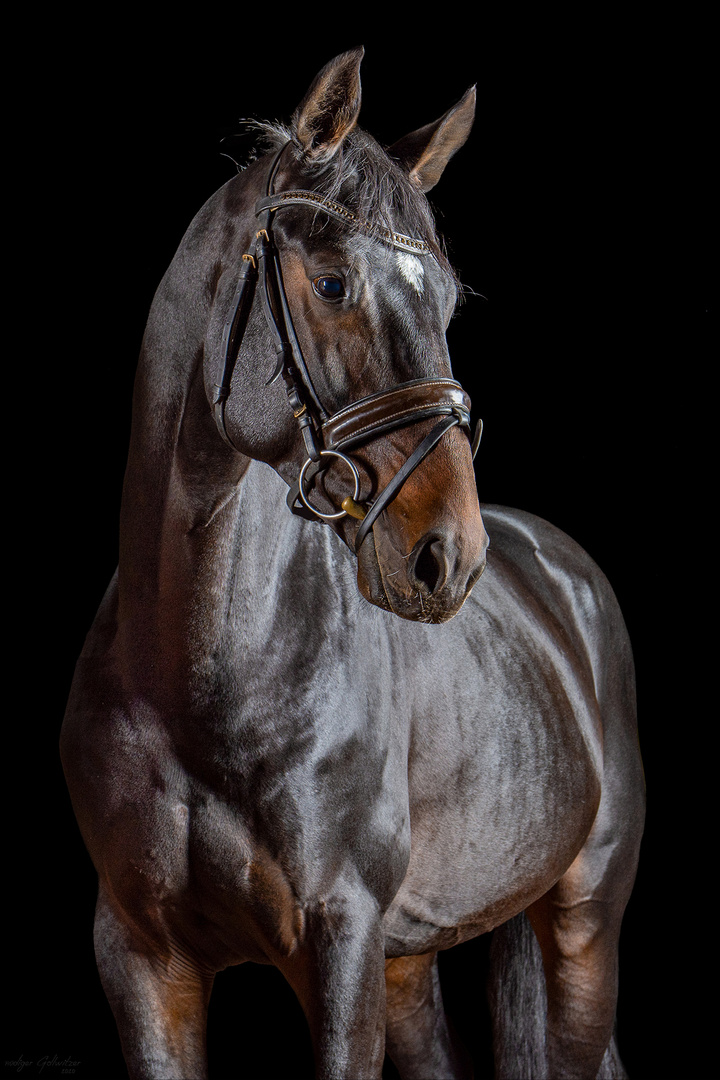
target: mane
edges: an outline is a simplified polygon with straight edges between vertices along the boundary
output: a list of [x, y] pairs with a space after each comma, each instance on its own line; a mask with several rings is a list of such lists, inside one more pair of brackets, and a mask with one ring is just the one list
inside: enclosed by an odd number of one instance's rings
[[276, 151], [289, 142], [294, 146], [297, 158], [308, 171], [308, 186], [322, 195], [345, 205], [357, 215], [358, 223], [350, 226], [359, 239], [368, 235], [364, 222], [382, 229], [394, 229], [417, 238], [426, 240], [439, 264], [459, 283], [446, 254], [444, 244], [437, 232], [432, 210], [425, 195], [411, 183], [408, 176], [371, 135], [357, 127], [346, 137], [340, 149], [329, 162], [313, 162], [306, 157], [290, 129], [278, 122], [255, 122], [254, 126], [261, 132], [260, 145], [265, 151]]

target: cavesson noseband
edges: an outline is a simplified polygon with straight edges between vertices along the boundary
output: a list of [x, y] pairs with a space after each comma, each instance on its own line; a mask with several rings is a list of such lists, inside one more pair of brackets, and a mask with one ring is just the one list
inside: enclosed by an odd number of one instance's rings
[[[215, 385], [214, 414], [218, 429], [225, 442], [236, 450], [226, 429], [225, 406], [230, 393], [232, 377], [249, 316], [258, 279], [261, 283], [261, 298], [264, 315], [275, 345], [277, 363], [268, 385], [282, 376], [293, 412], [301, 431], [308, 456], [286, 498], [292, 512], [312, 520], [333, 521], [348, 514], [362, 521], [355, 538], [356, 554], [380, 513], [391, 503], [407, 479], [451, 427], [458, 425], [470, 431], [470, 400], [458, 381], [441, 377], [412, 380], [360, 399], [329, 416], [316, 392], [297, 337], [284, 288], [278, 249], [275, 245], [271, 225], [272, 214], [285, 206], [309, 205], [333, 217], [366, 228], [370, 234], [400, 250], [423, 256], [433, 254], [428, 242], [361, 222], [350, 209], [313, 191], [297, 190], [275, 193], [274, 181], [286, 143], [277, 153], [270, 169], [265, 196], [255, 203], [260, 226], [249, 251], [243, 255], [243, 263], [222, 342], [224, 364], [221, 382]], [[391, 480], [368, 507], [359, 503], [360, 479], [358, 468], [346, 452], [393, 430], [432, 417], [442, 417]], [[354, 492], [343, 500], [339, 512], [324, 514], [309, 503], [306, 486], [324, 466], [323, 457], [343, 460], [353, 476]], [[478, 422], [472, 441], [472, 457], [476, 455], [482, 431], [482, 421]]]

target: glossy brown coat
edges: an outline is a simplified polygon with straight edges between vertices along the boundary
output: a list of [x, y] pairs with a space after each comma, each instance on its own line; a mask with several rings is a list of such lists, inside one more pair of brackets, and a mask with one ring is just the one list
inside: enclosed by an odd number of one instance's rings
[[[436, 951], [501, 926], [494, 977], [497, 1076], [622, 1076], [612, 1040], [620, 921], [633, 883], [643, 816], [643, 780], [636, 738], [632, 657], [620, 613], [607, 581], [581, 549], [546, 521], [492, 506], [480, 515], [467, 434], [454, 427], [383, 512], [356, 560], [350, 548], [359, 522], [345, 517], [331, 530], [289, 514], [284, 498], [305, 454], [281, 385], [266, 386], [275, 364], [263, 314], [253, 306], [226, 410], [235, 451], [220, 438], [211, 410], [221, 359], [219, 343], [270, 160], [262, 157], [212, 198], [193, 221], [155, 297], [140, 358], [122, 510], [120, 562], [78, 663], [62, 736], [63, 763], [80, 827], [100, 878], [95, 934], [98, 964], [132, 1079], [206, 1077], [205, 1018], [215, 972], [249, 960], [277, 965], [293, 987], [309, 1021], [319, 1078], [379, 1078], [386, 1046], [403, 1078], [467, 1077], [467, 1063], [445, 1025], [437, 975]], [[313, 379], [331, 411], [408, 379], [452, 376], [444, 333], [457, 296], [455, 282], [439, 251], [419, 267], [401, 261], [385, 244], [296, 207], [276, 223], [289, 302]], [[332, 61], [317, 78], [286, 132], [294, 151], [277, 178], [280, 187], [341, 183], [343, 198], [362, 208], [379, 202], [366, 177], [389, 176], [384, 211], [411, 236], [430, 218], [422, 196], [470, 132], [474, 95], [390, 151], [393, 161], [358, 128], [360, 50]], [[424, 436], [424, 422], [375, 440], [355, 454], [368, 501]], [[329, 305], [312, 288], [318, 275], [333, 273], [345, 282], [341, 305]], [[316, 496], [337, 506], [344, 479], [331, 470]]]

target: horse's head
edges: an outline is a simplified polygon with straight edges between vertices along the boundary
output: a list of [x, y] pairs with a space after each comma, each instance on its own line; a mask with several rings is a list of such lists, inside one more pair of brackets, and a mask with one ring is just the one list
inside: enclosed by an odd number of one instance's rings
[[467, 139], [474, 115], [474, 90], [440, 119], [385, 150], [355, 126], [360, 106], [360, 49], [337, 57], [319, 73], [288, 127], [267, 126], [274, 154], [257, 160], [226, 189], [226, 206], [236, 223], [230, 258], [224, 260], [209, 337], [207, 387], [221, 435], [234, 450], [270, 463], [291, 486], [290, 506], [298, 512], [327, 520], [358, 557], [358, 586], [366, 600], [415, 621], [443, 622], [458, 611], [484, 567], [487, 542], [478, 504], [469, 434], [469, 401], [452, 377], [445, 332], [457, 300], [457, 283], [438, 243], [425, 193], [437, 182], [449, 158]]

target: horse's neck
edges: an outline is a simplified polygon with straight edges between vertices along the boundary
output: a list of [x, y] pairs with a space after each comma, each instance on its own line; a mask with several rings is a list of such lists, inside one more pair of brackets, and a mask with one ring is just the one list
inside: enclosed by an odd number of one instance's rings
[[122, 645], [135, 681], [146, 676], [156, 684], [158, 669], [168, 683], [186, 681], [188, 670], [200, 674], [219, 658], [237, 665], [241, 656], [262, 655], [277, 633], [278, 617], [286, 604], [290, 620], [293, 598], [308, 602], [307, 567], [312, 566], [313, 588], [326, 593], [337, 588], [335, 563], [342, 558], [339, 542], [319, 525], [309, 526], [289, 513], [285, 503], [287, 487], [272, 469], [228, 451], [215, 429], [198, 369], [189, 377], [186, 391], [178, 394], [171, 409], [144, 400], [148, 389], [140, 384], [123, 499], [119, 577], [119, 621]]
[[[307, 529], [285, 508], [285, 484], [265, 465], [253, 465], [225, 445], [216, 428], [204, 386], [203, 360], [217, 275], [217, 262], [206, 254], [205, 234], [216, 234], [225, 218], [220, 192], [196, 217], [155, 296], [146, 331], [135, 386], [130, 450], [123, 493], [118, 582], [119, 645], [133, 671], [132, 680], [154, 685], [161, 669], [166, 683], [212, 654], [226, 656], [242, 637], [257, 643], [272, 633], [274, 609], [268, 586], [283, 579], [286, 597], [293, 578], [293, 569], [309, 544], [313, 552], [305, 561], [305, 576], [310, 570], [320, 592], [331, 590], [337, 575], [330, 564], [349, 555], [320, 525]], [[296, 582], [295, 591], [307, 589], [307, 582]]]

